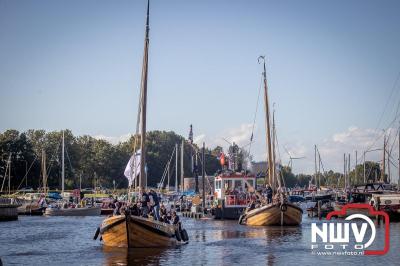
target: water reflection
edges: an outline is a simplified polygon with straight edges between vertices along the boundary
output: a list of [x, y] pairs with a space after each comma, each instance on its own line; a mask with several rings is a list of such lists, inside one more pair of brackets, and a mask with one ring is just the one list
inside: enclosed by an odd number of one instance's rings
[[[337, 257], [333, 256], [320, 256], [312, 255], [310, 250], [311, 232], [311, 223], [315, 221], [305, 217], [301, 226], [295, 227], [254, 227], [239, 225], [234, 221], [197, 220], [182, 218], [191, 240], [188, 245], [167, 249], [136, 249], [112, 248], [104, 246], [98, 241], [92, 241], [94, 230], [104, 218], [100, 217], [87, 217], [79, 219], [68, 217], [21, 217], [18, 221], [0, 224], [0, 255], [4, 265], [44, 265], [55, 264], [59, 266], [64, 265], [189, 265], [226, 265], [237, 264], [250, 266], [255, 265], [317, 265], [321, 263], [332, 265], [340, 260], [342, 264], [351, 265], [384, 265], [398, 265], [400, 245], [400, 223], [390, 223], [390, 230], [391, 240], [389, 253], [384, 256], [361, 256], [356, 257], [346, 256]], [[377, 226], [377, 243], [382, 243], [384, 226]]]
[[102, 250], [105, 257], [105, 265], [159, 265], [164, 253], [166, 252], [166, 249], [154, 248], [150, 249], [146, 248], [133, 248], [135, 249], [122, 248], [103, 246]]

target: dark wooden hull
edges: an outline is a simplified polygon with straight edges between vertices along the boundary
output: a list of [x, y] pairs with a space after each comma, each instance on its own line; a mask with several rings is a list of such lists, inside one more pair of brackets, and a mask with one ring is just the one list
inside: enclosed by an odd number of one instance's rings
[[145, 218], [137, 216], [127, 215], [121, 215], [117, 216], [113, 216], [105, 219], [102, 224], [100, 231], [104, 245], [109, 246], [118, 247], [137, 248], [168, 247], [177, 245], [181, 241], [177, 241], [175, 234], [175, 227], [176, 226], [155, 221], [149, 218]]
[[101, 211], [101, 215], [112, 215], [114, 211], [113, 209], [109, 208], [105, 209], [107, 208], [102, 208]]
[[223, 219], [232, 220], [238, 220], [243, 213], [245, 209], [245, 207], [228, 207], [223, 206], [219, 207], [216, 207], [213, 211], [213, 215], [214, 219], [218, 219], [225, 220]]
[[19, 205], [13, 204], [0, 204], [0, 221], [10, 221], [17, 220], [18, 218], [17, 207], [18, 209]]

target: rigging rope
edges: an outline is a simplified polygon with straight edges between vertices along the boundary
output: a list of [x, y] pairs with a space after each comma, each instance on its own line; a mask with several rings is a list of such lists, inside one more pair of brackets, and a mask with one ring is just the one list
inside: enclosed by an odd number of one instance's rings
[[258, 93], [257, 99], [255, 112], [254, 115], [252, 128], [250, 142], [248, 152], [249, 157], [250, 155], [251, 149], [254, 136], [254, 131], [256, 120], [257, 115], [258, 111], [259, 101], [262, 85], [263, 79], [263, 77], [261, 76], [259, 88]]

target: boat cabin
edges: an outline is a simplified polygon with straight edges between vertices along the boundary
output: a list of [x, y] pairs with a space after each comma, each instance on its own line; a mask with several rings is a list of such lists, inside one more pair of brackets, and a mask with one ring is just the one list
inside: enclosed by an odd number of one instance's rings
[[256, 177], [253, 175], [245, 175], [244, 173], [240, 173], [227, 171], [220, 174], [215, 178], [214, 183], [214, 189], [215, 187], [214, 195], [217, 200], [224, 200], [225, 207], [238, 207], [247, 206], [251, 199], [250, 194], [252, 192], [254, 192], [256, 184]]

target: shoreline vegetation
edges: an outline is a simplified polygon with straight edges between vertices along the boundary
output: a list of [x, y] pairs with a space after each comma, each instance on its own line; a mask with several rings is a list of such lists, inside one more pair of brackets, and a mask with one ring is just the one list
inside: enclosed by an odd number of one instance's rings
[[[123, 174], [126, 165], [133, 151], [134, 135], [129, 140], [114, 144], [102, 139], [97, 139], [88, 135], [76, 136], [69, 130], [64, 130], [65, 138], [65, 189], [79, 188], [81, 182], [81, 188], [100, 186], [106, 188], [114, 188], [114, 182], [117, 189], [127, 187], [127, 180]], [[24, 132], [10, 129], [0, 133], [0, 183], [3, 183], [7, 162], [11, 155], [11, 191], [27, 187], [36, 189], [41, 186], [41, 169], [40, 165], [42, 150], [46, 151], [47, 159], [48, 186], [52, 189], [61, 189], [61, 155], [62, 131], [28, 130]], [[185, 138], [172, 131], [157, 131], [149, 131], [146, 136], [147, 152], [148, 186], [155, 186], [159, 182], [167, 162], [176, 144], [182, 142]], [[287, 187], [306, 187], [314, 176], [306, 174], [293, 174], [289, 166], [281, 166], [281, 174]], [[266, 162], [253, 162], [251, 156], [240, 150], [238, 154], [238, 171], [244, 170], [244, 166], [250, 160], [252, 166], [249, 171], [263, 179], [267, 170]], [[206, 175], [213, 175], [221, 168], [218, 157], [223, 148], [218, 147], [206, 148]], [[322, 185], [335, 187], [344, 185], [343, 173], [338, 173], [331, 170], [316, 174]], [[367, 161], [366, 166], [366, 178], [370, 181], [378, 181], [381, 171], [379, 163]], [[193, 177], [191, 163], [191, 145], [185, 145], [184, 154], [184, 177]], [[349, 173], [351, 184], [358, 184], [363, 182], [363, 164], [358, 164], [356, 172], [354, 168]], [[175, 169], [171, 168], [171, 176], [175, 175]], [[174, 186], [175, 178], [171, 178], [171, 186]], [[177, 175], [180, 176], [180, 168]]]

